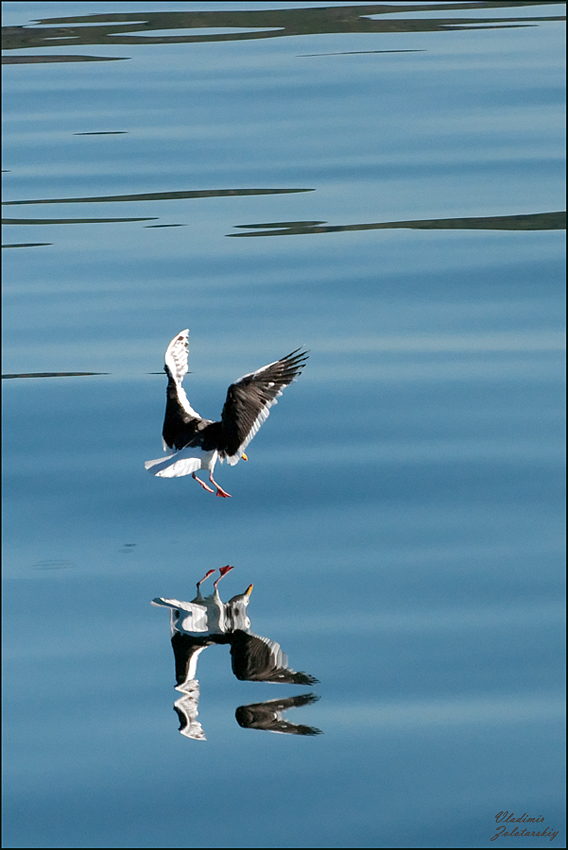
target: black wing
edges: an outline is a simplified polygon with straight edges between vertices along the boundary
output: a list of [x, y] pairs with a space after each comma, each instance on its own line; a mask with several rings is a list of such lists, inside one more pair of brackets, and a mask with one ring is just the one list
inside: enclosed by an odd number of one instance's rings
[[323, 733], [318, 728], [309, 726], [290, 723], [282, 717], [282, 712], [288, 709], [314, 703], [319, 698], [314, 694], [305, 694], [299, 696], [281, 699], [272, 700], [262, 703], [239, 706], [236, 711], [236, 720], [241, 727], [257, 729], [272, 732], [314, 736]]
[[241, 378], [229, 387], [221, 418], [223, 451], [230, 465], [237, 463], [247, 446], [269, 414], [270, 407], [275, 404], [283, 389], [287, 386], [301, 373], [308, 356], [308, 352], [298, 349], [285, 357]]
[[195, 444], [200, 445], [199, 433], [207, 424], [191, 406], [182, 385], [182, 381], [188, 370], [188, 342], [189, 330], [185, 329], [175, 336], [166, 349], [164, 369], [168, 377], [166, 409], [162, 433], [164, 448], [181, 449], [191, 444], [195, 437], [198, 437]]
[[229, 636], [232, 670], [237, 679], [247, 681], [262, 681], [306, 685], [315, 685], [319, 681], [309, 674], [295, 671], [288, 666], [288, 659], [278, 643], [257, 635], [240, 630], [236, 630]]

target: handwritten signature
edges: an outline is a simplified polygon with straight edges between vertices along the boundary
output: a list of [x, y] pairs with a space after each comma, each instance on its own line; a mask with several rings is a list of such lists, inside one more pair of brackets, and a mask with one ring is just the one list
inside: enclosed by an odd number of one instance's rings
[[507, 827], [503, 825], [496, 828], [496, 834], [489, 840], [494, 841], [498, 838], [503, 837], [539, 837], [548, 836], [552, 842], [559, 832], [552, 830], [547, 826], [539, 831], [531, 831], [530, 828], [524, 828], [520, 831], [516, 824], [522, 823], [537, 824], [544, 823], [545, 818], [541, 816], [537, 818], [533, 817], [528, 817], [526, 813], [519, 817], [515, 818], [515, 812], [502, 811], [495, 815], [496, 824], [502, 821], [508, 824], [515, 824], [508, 832]]

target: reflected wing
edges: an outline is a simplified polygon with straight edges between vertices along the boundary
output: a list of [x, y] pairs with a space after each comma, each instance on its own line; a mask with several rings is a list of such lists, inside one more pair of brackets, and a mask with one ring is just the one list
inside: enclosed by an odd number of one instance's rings
[[196, 678], [184, 683], [183, 687], [176, 688], [182, 691], [183, 696], [175, 702], [173, 707], [180, 721], [179, 732], [186, 737], [197, 740], [206, 740], [206, 736], [202, 727], [198, 720], [199, 684]]
[[237, 679], [248, 681], [262, 681], [306, 685], [314, 685], [318, 680], [309, 674], [302, 672], [297, 672], [288, 667], [288, 659], [278, 643], [267, 638], [240, 630], [236, 630], [229, 638], [231, 646], [231, 660], [233, 672]]
[[202, 651], [207, 647], [213, 643], [205, 637], [192, 636], [175, 632], [172, 636], [171, 641], [175, 659], [176, 685], [177, 689], [186, 689], [189, 683], [195, 678], [198, 658]]
[[320, 729], [311, 726], [294, 724], [282, 718], [282, 711], [299, 706], [310, 705], [319, 698], [314, 694], [306, 694], [301, 696], [282, 699], [271, 700], [264, 703], [258, 703], [238, 707], [236, 711], [236, 719], [239, 725], [245, 728], [251, 728], [278, 733], [315, 736], [322, 733]]
[[298, 349], [285, 357], [241, 378], [229, 387], [221, 419], [224, 449], [229, 464], [233, 465], [237, 463], [247, 446], [268, 416], [270, 408], [281, 394], [283, 389], [287, 386], [301, 373], [308, 356], [307, 352]]

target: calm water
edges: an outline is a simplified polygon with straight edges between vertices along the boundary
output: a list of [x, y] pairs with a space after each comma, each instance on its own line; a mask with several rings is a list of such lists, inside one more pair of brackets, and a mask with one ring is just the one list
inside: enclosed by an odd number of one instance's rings
[[[564, 476], [564, 3], [251, 3], [7, 2], [4, 83], [4, 536], [4, 847], [541, 847], [565, 845], [563, 768]], [[190, 327], [189, 400], [205, 417], [219, 416], [229, 382], [305, 344], [312, 353], [301, 379], [287, 390], [236, 468], [217, 465], [216, 478], [234, 497], [216, 500], [188, 478], [161, 481], [146, 474], [143, 462], [160, 454], [165, 384], [162, 356], [171, 337]], [[223, 604], [253, 583], [247, 614], [227, 625], [175, 631], [171, 646], [169, 609], [197, 614], [195, 584], [209, 569], [235, 566], [218, 587]], [[499, 812], [538, 819], [545, 837], [494, 837]]]

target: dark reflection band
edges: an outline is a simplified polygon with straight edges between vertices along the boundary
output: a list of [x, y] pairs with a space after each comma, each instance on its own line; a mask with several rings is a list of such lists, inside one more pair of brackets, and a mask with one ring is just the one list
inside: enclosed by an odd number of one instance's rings
[[[379, 3], [311, 8], [193, 11], [117, 13], [47, 18], [35, 22], [34, 27], [13, 26], [3, 27], [3, 49], [60, 48], [101, 45], [171, 44], [230, 41], [341, 33], [412, 33], [451, 32], [457, 29], [485, 28], [494, 29], [531, 26], [541, 22], [563, 21], [563, 14], [545, 16], [531, 15], [516, 17], [509, 13], [517, 7], [524, 10], [531, 5], [524, 0], [496, 0], [490, 3], [450, 2], [423, 5], [426, 16], [421, 17], [418, 4], [401, 3], [396, 6]], [[105, 61], [129, 58], [70, 54], [14, 55], [3, 55], [2, 61], [9, 64], [39, 62]], [[476, 11], [475, 17], [463, 17], [451, 13]], [[494, 15], [499, 8], [507, 8], [508, 17]], [[432, 17], [437, 11], [440, 17]]]
[[516, 230], [520, 231], [541, 230], [566, 230], [566, 211], [551, 212], [502, 216], [467, 217], [444, 219], [393, 221], [344, 225], [329, 225], [323, 221], [287, 222], [235, 225], [239, 228], [249, 228], [250, 232], [226, 234], [231, 237], [247, 237], [316, 234], [346, 231], [359, 231], [381, 229], [465, 230]]

